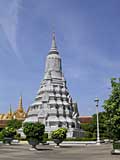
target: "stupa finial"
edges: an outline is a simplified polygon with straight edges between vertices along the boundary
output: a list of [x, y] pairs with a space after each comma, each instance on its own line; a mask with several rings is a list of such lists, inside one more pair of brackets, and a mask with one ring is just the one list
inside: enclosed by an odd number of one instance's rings
[[12, 113], [12, 108], [10, 103], [9, 112], [11, 115]]
[[52, 43], [50, 51], [57, 51], [56, 41], [55, 36], [55, 32], [53, 32], [52, 35]]
[[19, 101], [18, 106], [18, 110], [22, 111], [23, 109], [22, 101], [22, 97], [21, 95]]

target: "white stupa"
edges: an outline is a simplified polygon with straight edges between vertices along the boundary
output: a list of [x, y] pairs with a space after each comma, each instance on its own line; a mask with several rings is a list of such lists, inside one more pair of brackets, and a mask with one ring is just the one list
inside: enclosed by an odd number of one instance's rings
[[42, 81], [39, 89], [35, 98], [34, 102], [29, 108], [28, 114], [26, 120], [25, 118], [25, 122], [38, 122], [38, 121], [44, 124], [45, 126], [45, 130], [50, 136], [51, 131], [55, 130], [61, 127], [65, 127], [69, 129], [68, 130], [67, 137], [79, 137], [80, 133], [80, 128], [79, 115], [76, 102], [74, 104], [71, 97], [69, 94], [64, 76], [62, 72], [61, 59], [58, 51], [56, 45], [55, 37], [55, 33], [53, 33], [52, 38], [52, 45], [48, 55], [47, 56], [46, 60], [44, 77]]

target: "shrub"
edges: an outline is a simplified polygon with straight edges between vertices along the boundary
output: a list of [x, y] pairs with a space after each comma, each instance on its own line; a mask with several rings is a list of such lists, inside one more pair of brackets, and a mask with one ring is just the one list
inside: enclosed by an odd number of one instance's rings
[[60, 128], [52, 132], [51, 137], [53, 139], [60, 139], [64, 140], [66, 137], [67, 129], [65, 128]]
[[88, 138], [82, 137], [84, 138], [68, 138], [63, 141], [96, 141], [96, 138]]
[[22, 121], [15, 119], [13, 119], [9, 121], [7, 125], [7, 127], [11, 127], [17, 129], [21, 128], [22, 126]]
[[26, 136], [26, 138], [28, 141], [31, 140], [39, 140], [37, 141], [42, 142], [44, 133], [45, 127], [44, 125], [38, 122], [37, 123], [27, 122], [23, 124], [23, 131]]
[[113, 149], [120, 149], [120, 141], [115, 142], [114, 140], [113, 145]]
[[85, 138], [91, 138], [93, 135], [94, 134], [88, 131], [86, 131], [85, 134]]
[[13, 137], [17, 140], [21, 140], [21, 135], [18, 133], [15, 133], [17, 134]]
[[42, 142], [40, 143], [46, 143], [48, 139], [48, 133], [44, 133]]
[[4, 140], [4, 136], [2, 132], [0, 132], [0, 141], [3, 141]]
[[3, 136], [5, 137], [14, 138], [14, 137], [16, 134], [16, 130], [14, 128], [10, 127], [7, 127], [3, 129], [2, 132]]
[[51, 137], [53, 140], [57, 145], [58, 147], [59, 145], [66, 137], [67, 129], [65, 128], [59, 128], [59, 129], [52, 131]]

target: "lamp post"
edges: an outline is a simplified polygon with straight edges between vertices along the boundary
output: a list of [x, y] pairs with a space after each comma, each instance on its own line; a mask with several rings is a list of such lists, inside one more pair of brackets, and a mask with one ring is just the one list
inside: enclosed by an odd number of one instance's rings
[[97, 96], [94, 101], [96, 102], [96, 108], [97, 120], [97, 143], [95, 144], [100, 145], [100, 141], [99, 128], [99, 121], [98, 108], [99, 100]]

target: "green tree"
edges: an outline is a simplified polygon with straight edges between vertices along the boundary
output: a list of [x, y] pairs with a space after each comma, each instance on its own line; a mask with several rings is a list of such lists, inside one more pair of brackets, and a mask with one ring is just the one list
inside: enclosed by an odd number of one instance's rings
[[3, 142], [6, 143], [11, 144], [12, 141], [17, 133], [15, 128], [10, 127], [5, 127], [1, 132], [2, 137], [3, 135]]
[[84, 123], [80, 125], [83, 130], [85, 131], [84, 136], [87, 138], [92, 138], [93, 136], [93, 132], [91, 130], [91, 123]]
[[59, 129], [52, 131], [51, 137], [53, 140], [57, 145], [58, 147], [60, 143], [65, 139], [67, 135], [66, 136], [67, 132], [67, 129], [65, 128], [59, 128]]
[[52, 131], [51, 138], [54, 139], [60, 139], [64, 140], [66, 137], [67, 129], [65, 128], [59, 128], [59, 129]]
[[[90, 123], [86, 124], [81, 124], [81, 128], [85, 131], [85, 137], [90, 138], [96, 138], [97, 134], [97, 116], [98, 115], [94, 114], [92, 116], [92, 121]], [[106, 124], [105, 126], [106, 117], [106, 113], [104, 112], [99, 112], [99, 126], [100, 134], [100, 138], [103, 139], [108, 137], [107, 128]]]
[[9, 121], [7, 125], [8, 127], [12, 127], [13, 128], [18, 129], [22, 127], [22, 121], [15, 119], [13, 119]]
[[[100, 137], [101, 139], [108, 138], [108, 132], [106, 124], [105, 125], [106, 119], [106, 112], [99, 112], [99, 127]], [[93, 118], [91, 124], [91, 130], [95, 137], [98, 135], [96, 135], [97, 133], [97, 115], [95, 114], [94, 113]]]
[[15, 134], [16, 136], [16, 132], [15, 128], [10, 127], [6, 127], [1, 131], [4, 137], [7, 137], [14, 138]]
[[106, 124], [108, 127], [108, 131], [111, 133], [112, 139], [116, 140], [120, 139], [120, 78], [116, 79], [117, 78], [112, 78], [111, 81], [111, 94], [110, 94], [108, 99], [106, 100], [105, 101], [103, 106], [106, 112]]
[[35, 123], [29, 122], [27, 122], [23, 124], [23, 131], [26, 136], [26, 137], [28, 141], [32, 139], [37, 140], [40, 142], [42, 142], [45, 129], [45, 128], [44, 124], [38, 123], [40, 122]]

